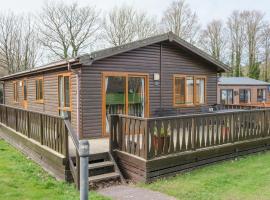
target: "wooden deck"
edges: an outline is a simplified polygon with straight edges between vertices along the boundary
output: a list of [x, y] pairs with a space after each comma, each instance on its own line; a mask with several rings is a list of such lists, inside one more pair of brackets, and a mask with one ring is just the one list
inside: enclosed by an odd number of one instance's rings
[[[69, 119], [65, 117], [54, 116], [4, 105], [0, 105], [0, 137], [5, 139], [8, 142], [31, 158], [37, 163], [54, 176], [59, 179], [69, 181], [73, 181], [78, 189], [80, 185], [80, 167], [79, 142], [78, 135], [72, 127]], [[89, 140], [90, 150], [87, 156], [89, 157], [89, 163], [88, 167], [89, 175], [87, 178], [89, 183], [89, 187], [93, 187], [100, 182], [117, 181], [123, 181], [122, 175], [112, 156], [109, 152], [109, 139], [107, 138]]]
[[227, 110], [209, 113], [168, 117], [150, 118], [140, 118], [120, 115], [112, 116], [111, 121], [111, 150], [114, 154], [116, 159], [127, 178], [142, 181], [151, 181], [161, 177], [172, 175], [188, 169], [237, 156], [268, 149], [270, 144], [270, 109], [261, 108], [252, 110], [249, 106], [246, 110]]
[[[190, 115], [185, 115], [165, 117], [147, 118], [143, 118], [121, 115], [115, 115], [111, 116], [110, 128], [110, 139], [102, 138], [104, 139], [90, 140], [90, 165], [104, 165], [110, 161], [109, 171], [115, 174], [122, 179], [118, 166], [126, 178], [136, 181], [150, 181], [176, 174], [184, 170], [189, 170], [204, 165], [219, 161], [268, 149], [270, 148], [270, 109], [258, 106], [229, 105], [218, 107], [224, 110], [217, 110], [211, 113], [201, 113]], [[79, 187], [80, 165], [78, 151], [79, 141], [68, 119], [64, 119], [57, 116], [52, 116], [41, 113], [0, 105], [0, 134], [7, 140], [19, 149], [26, 153], [31, 157], [56, 176], [66, 180], [73, 180]], [[100, 169], [94, 171], [90, 169], [93, 176], [100, 176]]]

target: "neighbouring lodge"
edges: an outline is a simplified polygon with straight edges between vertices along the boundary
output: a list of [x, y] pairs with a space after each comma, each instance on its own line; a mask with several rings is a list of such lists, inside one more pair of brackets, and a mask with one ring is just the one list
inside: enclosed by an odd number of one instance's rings
[[246, 77], [220, 77], [218, 83], [218, 96], [217, 94], [219, 104], [248, 104], [252, 105], [263, 104], [267, 104], [270, 100], [270, 83]]
[[167, 33], [124, 45], [95, 52], [72, 59], [57, 62], [41, 67], [2, 77], [4, 92], [4, 104], [15, 107], [46, 113], [52, 115], [61, 115], [66, 111], [73, 127], [81, 138], [94, 138], [108, 136], [110, 114], [124, 114], [142, 117], [150, 117], [174, 115], [185, 113], [194, 113], [217, 103], [217, 87], [218, 73], [229, 71], [229, 67], [214, 59], [210, 56], [172, 33]]

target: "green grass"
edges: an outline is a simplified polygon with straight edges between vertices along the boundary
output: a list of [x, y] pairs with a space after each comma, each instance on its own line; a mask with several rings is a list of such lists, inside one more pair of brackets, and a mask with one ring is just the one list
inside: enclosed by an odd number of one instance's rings
[[229, 161], [213, 165], [199, 169], [167, 179], [163, 179], [150, 184], [140, 184], [139, 186], [168, 194], [182, 200], [270, 200], [270, 153], [268, 152], [242, 158], [237, 161]]
[[[0, 200], [66, 200], [72, 200], [79, 199], [79, 193], [75, 188], [73, 184], [68, 184], [64, 182], [58, 181], [53, 178], [36, 164], [32, 161], [28, 159], [22, 154], [2, 140], [0, 138]], [[98, 200], [103, 200], [107, 199], [100, 196], [94, 192], [90, 192], [91, 199]]]

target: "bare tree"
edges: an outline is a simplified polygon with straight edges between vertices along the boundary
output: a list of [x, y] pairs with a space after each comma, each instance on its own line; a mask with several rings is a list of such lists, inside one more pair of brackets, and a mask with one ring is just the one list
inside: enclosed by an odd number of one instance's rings
[[243, 52], [245, 45], [245, 33], [244, 35], [245, 29], [245, 25], [244, 20], [242, 14], [238, 11], [233, 11], [229, 18], [228, 17], [227, 25], [229, 33], [229, 40], [230, 46], [229, 46], [231, 58], [230, 59], [230, 63], [233, 69], [233, 76], [241, 76], [242, 74], [241, 69], [241, 65], [243, 58]]
[[267, 81], [269, 80], [268, 73], [269, 73], [268, 69], [270, 61], [270, 25], [266, 23], [262, 31], [262, 51], [263, 57], [262, 59], [264, 63], [264, 67], [263, 78], [266, 82]]
[[185, 1], [186, 0], [176, 0], [178, 1], [173, 1], [171, 4], [164, 13], [162, 20], [162, 25], [163, 31], [171, 31], [183, 39], [191, 43], [197, 42], [196, 41], [196, 37], [200, 28], [198, 21], [198, 18], [196, 13], [191, 10], [189, 6]]
[[5, 14], [1, 14], [0, 17], [0, 64], [1, 68], [5, 70], [8, 73], [15, 73], [15, 72], [27, 69], [32, 68], [36, 65], [39, 54], [40, 55], [38, 38], [35, 26], [30, 19], [30, 16], [26, 17], [21, 15], [17, 16], [12, 13]]
[[45, 47], [58, 58], [64, 59], [70, 57], [76, 57], [80, 53], [90, 48], [97, 39], [97, 34], [96, 34], [100, 27], [99, 20], [99, 15], [95, 7], [91, 7], [87, 6], [83, 7], [79, 7], [77, 3], [74, 3], [69, 5], [62, 2], [55, 3], [53, 2], [47, 2], [44, 6], [39, 16], [39, 21], [40, 25], [39, 28], [41, 36], [41, 41], [44, 47]]
[[146, 12], [137, 12], [135, 16], [134, 22], [135, 30], [136, 34], [135, 39], [142, 39], [153, 36], [154, 35], [158, 33], [158, 25], [156, 21], [153, 17], [149, 17]]
[[202, 30], [201, 36], [200, 37], [200, 41], [199, 43], [202, 48], [206, 51], [210, 53], [213, 57], [219, 60], [223, 60], [225, 55], [224, 54], [226, 46], [227, 39], [226, 30], [221, 20], [213, 20], [207, 25], [206, 29]]
[[135, 40], [142, 39], [152, 36], [157, 33], [157, 21], [153, 18], [148, 16], [146, 12], [141, 12], [130, 6], [122, 5], [123, 6], [113, 8], [104, 19], [104, 25], [103, 23], [104, 33], [104, 37], [107, 42], [111, 45], [116, 46], [125, 44], [131, 42]]
[[261, 34], [264, 24], [264, 20], [263, 22], [264, 15], [259, 11], [243, 11], [242, 15], [245, 21], [245, 32], [247, 41], [248, 49], [248, 60], [249, 72], [249, 76], [254, 78], [258, 78], [259, 75], [258, 59], [259, 43], [261, 39]]
[[115, 46], [121, 45], [130, 42], [134, 40], [136, 30], [133, 22], [135, 18], [136, 14], [136, 13], [135, 9], [129, 6], [124, 5], [120, 7], [114, 7], [105, 18], [104, 21], [104, 37], [107, 42], [112, 45]]

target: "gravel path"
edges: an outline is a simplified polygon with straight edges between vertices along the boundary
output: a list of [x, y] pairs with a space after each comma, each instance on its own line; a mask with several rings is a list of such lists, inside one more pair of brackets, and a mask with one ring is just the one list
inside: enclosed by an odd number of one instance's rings
[[102, 189], [101, 189], [97, 192], [107, 197], [109, 197], [113, 199], [114, 200], [177, 200], [173, 197], [171, 197], [159, 192], [149, 190], [132, 186], [125, 185], [122, 185], [118, 186], [114, 186]]

